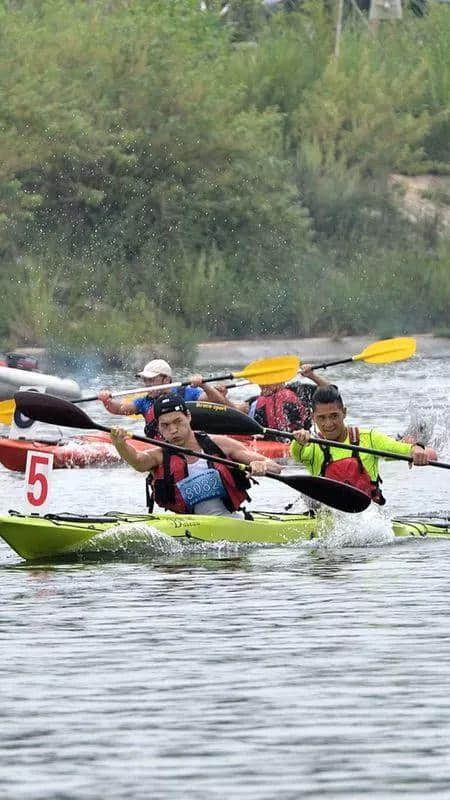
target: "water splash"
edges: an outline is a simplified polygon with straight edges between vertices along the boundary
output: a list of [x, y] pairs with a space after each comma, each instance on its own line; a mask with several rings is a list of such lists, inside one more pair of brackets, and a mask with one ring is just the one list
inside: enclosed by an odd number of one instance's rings
[[134, 557], [183, 556], [194, 553], [199, 554], [213, 554], [219, 558], [231, 555], [238, 555], [265, 546], [257, 543], [249, 543], [231, 542], [224, 540], [215, 542], [211, 542], [182, 537], [176, 538], [161, 532], [147, 523], [134, 522], [112, 527], [85, 542], [77, 549], [77, 553], [82, 556], [111, 557]]
[[159, 531], [148, 524], [140, 523], [125, 523], [118, 526], [113, 526], [105, 531], [98, 534], [91, 539], [83, 543], [77, 550], [78, 554], [121, 556], [175, 555], [183, 552], [182, 545], [178, 540]]
[[448, 403], [443, 408], [441, 405], [437, 406], [430, 397], [421, 398], [420, 403], [416, 401], [410, 402], [408, 409], [409, 417], [409, 421], [403, 436], [412, 436], [425, 444], [435, 448], [440, 453], [448, 452], [450, 443], [450, 430], [448, 426], [448, 417], [450, 410]]
[[361, 514], [349, 515], [342, 512], [334, 512], [333, 526], [326, 535], [312, 543], [310, 547], [333, 551], [346, 547], [362, 547], [391, 545], [395, 540], [390, 520], [380, 508], [373, 504]]

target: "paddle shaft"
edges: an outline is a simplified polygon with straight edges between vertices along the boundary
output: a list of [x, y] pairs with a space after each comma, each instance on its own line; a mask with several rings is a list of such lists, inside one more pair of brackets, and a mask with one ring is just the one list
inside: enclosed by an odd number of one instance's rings
[[[361, 360], [370, 360], [373, 356], [372, 349], [380, 345], [381, 349], [387, 347], [386, 353], [395, 352], [396, 347], [404, 345], [405, 339], [395, 339], [381, 341], [369, 346], [366, 350], [359, 354], [348, 358], [325, 362], [311, 366], [312, 371]], [[271, 369], [264, 365], [264, 360], [257, 362], [253, 362], [244, 369], [235, 373], [230, 373], [219, 375], [204, 379], [203, 383], [215, 381], [233, 380], [237, 378], [242, 378], [255, 377], [257, 382], [258, 376], [263, 376], [265, 384], [268, 371], [278, 371], [274, 365]], [[147, 391], [157, 391], [175, 388], [182, 388], [191, 384], [188, 380], [183, 382], [174, 382], [148, 387]], [[111, 394], [111, 398], [117, 398], [133, 394], [144, 394], [146, 391], [146, 387], [132, 388]], [[76, 403], [83, 403], [98, 400], [98, 395], [93, 395], [73, 401]], [[403, 353], [403, 358], [410, 357], [411, 353]], [[290, 379], [289, 376], [284, 376], [283, 383]], [[394, 359], [386, 357], [386, 363]], [[276, 358], [271, 360], [276, 362]], [[291, 372], [291, 379], [293, 375]]]
[[[182, 388], [190, 385], [190, 381], [186, 381], [182, 382], [175, 382], [152, 386], [145, 387], [145, 386], [137, 388], [135, 387], [127, 390], [123, 390], [111, 394], [111, 398], [116, 398], [132, 394], [143, 394], [147, 392], [165, 390], [173, 388]], [[228, 375], [218, 376], [203, 379], [204, 383], [212, 381], [234, 379], [233, 373]], [[77, 404], [91, 401], [98, 400], [98, 395], [94, 395], [92, 396], [84, 397], [78, 400], [72, 401]]]
[[[344, 511], [352, 512], [364, 510], [370, 503], [369, 498], [357, 489], [323, 477], [317, 478], [307, 475], [289, 475], [285, 476], [270, 472], [265, 472], [264, 475], [314, 499]], [[209, 461], [220, 463], [232, 469], [236, 469], [249, 474], [248, 465], [217, 456], [208, 454], [187, 448], [174, 445], [158, 440], [133, 434], [131, 438], [152, 444], [182, 455], [189, 455]], [[310, 481], [321, 480], [321, 486], [318, 492], [318, 485], [313, 486]], [[95, 423], [96, 428], [110, 432], [110, 429]], [[340, 495], [338, 502], [336, 496], [331, 494], [337, 489]], [[348, 494], [353, 491], [352, 497]]]
[[[413, 457], [396, 453], [392, 453], [388, 451], [380, 450], [328, 440], [315, 437], [311, 437], [309, 441], [314, 444], [325, 445], [341, 449], [365, 453], [386, 458], [390, 460], [398, 460], [405, 461], [412, 463]], [[284, 431], [277, 431], [276, 429], [262, 428], [260, 432], [280, 436], [294, 440], [295, 438], [294, 434]], [[427, 466], [431, 466], [446, 469], [450, 469], [450, 463], [435, 461], [429, 461]]]
[[[188, 404], [194, 419], [197, 413], [197, 422], [202, 429], [208, 430], [208, 416], [212, 419], [220, 417], [221, 425], [221, 432], [225, 431], [228, 423], [228, 434], [233, 435], [249, 435], [268, 434], [275, 437], [281, 437], [292, 440], [296, 439], [294, 434], [288, 431], [283, 431], [262, 426], [254, 419], [236, 409], [230, 409], [225, 406], [219, 408], [213, 404], [199, 402]], [[311, 436], [310, 442], [314, 444], [326, 445], [349, 451], [366, 453], [392, 460], [400, 460], [412, 463], [413, 457], [392, 452], [343, 443]], [[428, 462], [428, 466], [450, 469], [450, 464], [433, 460]]]
[[[289, 431], [280, 431], [276, 428], [265, 428], [252, 418], [234, 408], [230, 409], [224, 406], [220, 410], [211, 403], [203, 403], [188, 403], [193, 418], [197, 417], [196, 424], [204, 430], [208, 430], [209, 416], [212, 420], [220, 418], [221, 424], [221, 432], [225, 432], [228, 424], [228, 434], [233, 435], [254, 436], [260, 434], [278, 437], [282, 436], [285, 439], [295, 439], [294, 434]], [[340, 442], [335, 442], [330, 439], [321, 439], [312, 436], [309, 441], [313, 444], [326, 445], [344, 450], [349, 450], [399, 461], [407, 461], [412, 463], [412, 456], [405, 456], [399, 453], [392, 453], [387, 450], [374, 450], [374, 448]], [[450, 465], [442, 461], [428, 461], [427, 467], [439, 467], [443, 469], [450, 469]]]
[[[134, 434], [129, 436], [131, 438], [160, 447], [182, 455], [189, 455], [209, 461], [220, 463], [230, 468], [237, 469], [241, 471], [248, 471], [248, 465], [230, 460], [222, 457], [208, 454], [187, 448], [175, 445], [159, 440]], [[264, 476], [285, 482], [281, 476], [271, 472], [266, 472]], [[96, 429], [111, 433], [111, 428], [96, 423], [95, 426]]]
[[[175, 382], [153, 386], [143, 387], [135, 387], [110, 394], [112, 399], [133, 394], [144, 394], [151, 391], [159, 391], [174, 388], [180, 388], [190, 386], [189, 380], [184, 382]], [[252, 381], [243, 378], [241, 379], [235, 374], [231, 373], [202, 379], [204, 383], [214, 381], [233, 380], [233, 383], [227, 385], [227, 389], [242, 387], [252, 384]], [[94, 395], [71, 401], [76, 404], [98, 400], [98, 395]], [[328, 365], [320, 365], [311, 369], [316, 369], [321, 367], [325, 367]], [[235, 380], [237, 376], [239, 380]], [[343, 362], [335, 362], [338, 363], [345, 363]], [[352, 359], [347, 360], [352, 361]]]
[[416, 342], [414, 338], [410, 337], [395, 337], [397, 338], [380, 340], [369, 345], [360, 353], [352, 357], [326, 362], [313, 366], [311, 370], [314, 370], [347, 363], [362, 361], [373, 364], [388, 363], [404, 360], [409, 358], [415, 353], [416, 347]]
[[311, 366], [311, 370], [314, 371], [318, 369], [325, 369], [332, 366], [353, 362], [355, 358], [351, 357], [350, 358], [342, 359], [335, 361], [324, 362], [320, 364]]
[[[295, 490], [337, 509], [351, 513], [361, 512], [371, 503], [369, 497], [359, 490], [328, 478], [300, 475], [279, 475], [272, 472], [266, 472], [267, 477], [274, 479]], [[95, 429], [111, 433], [112, 429], [92, 420], [84, 411], [73, 404], [47, 394], [43, 394], [37, 397], [38, 392], [24, 391], [15, 395], [16, 405], [19, 410], [28, 417], [52, 424], [87, 429]], [[248, 473], [248, 464], [244, 464], [219, 456], [215, 456], [155, 439], [129, 434], [131, 438], [166, 449], [170, 452], [189, 455], [209, 461], [221, 463], [230, 468]]]
[[[117, 398], [133, 394], [144, 394], [150, 392], [179, 388], [190, 386], [190, 381], [174, 382], [152, 386], [135, 387], [117, 392], [111, 394], [111, 398]], [[241, 377], [241, 372], [236, 373], [229, 373], [215, 376], [203, 379], [203, 383], [218, 381], [233, 380]], [[71, 401], [77, 404], [87, 402], [98, 400], [98, 395], [94, 395]], [[231, 388], [242, 384], [236, 383], [231, 386], [226, 388]], [[267, 370], [261, 371], [261, 374], [266, 374]], [[254, 374], [257, 379], [258, 374], [256, 371]], [[246, 381], [246, 385], [252, 381]]]

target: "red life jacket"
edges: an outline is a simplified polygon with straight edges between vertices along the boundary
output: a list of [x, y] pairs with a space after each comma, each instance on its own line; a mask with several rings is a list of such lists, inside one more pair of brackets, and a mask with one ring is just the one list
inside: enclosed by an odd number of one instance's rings
[[[310, 414], [309, 410], [299, 399], [295, 392], [286, 387], [274, 391], [271, 395], [262, 395], [257, 398], [255, 409], [255, 418], [262, 426], [282, 431], [284, 430], [292, 432], [300, 427], [304, 427], [305, 422], [309, 419]], [[299, 417], [295, 421], [291, 421], [289, 417], [288, 411], [284, 406], [288, 404], [294, 406], [297, 412], [296, 416]]]
[[[321, 470], [321, 475], [328, 478], [348, 484], [360, 490], [370, 497], [372, 501], [380, 505], [384, 505], [386, 501], [382, 494], [380, 487], [381, 479], [379, 475], [374, 482], [365, 468], [358, 452], [354, 450], [350, 457], [333, 461], [331, 457], [330, 449], [328, 445], [320, 445], [322, 451], [324, 455], [324, 459]], [[350, 444], [358, 446], [360, 441], [359, 429], [355, 427], [349, 427], [348, 430]]]
[[[172, 453], [164, 448], [163, 455], [163, 463], [148, 477], [147, 488], [152, 487], [153, 492], [146, 491], [149, 510], [151, 512], [155, 501], [159, 506], [176, 513], [192, 513], [192, 508], [186, 504], [177, 486], [178, 482], [182, 480], [188, 476], [188, 465], [185, 457], [181, 455]], [[244, 500], [250, 500], [247, 490], [251, 485], [249, 479], [240, 471], [231, 469], [219, 463], [207, 461], [208, 466], [218, 471], [222, 480], [225, 491], [224, 506], [231, 512], [238, 510]], [[195, 436], [199, 446], [206, 454], [217, 455], [221, 457], [226, 457], [223, 451], [207, 434], [195, 432]]]

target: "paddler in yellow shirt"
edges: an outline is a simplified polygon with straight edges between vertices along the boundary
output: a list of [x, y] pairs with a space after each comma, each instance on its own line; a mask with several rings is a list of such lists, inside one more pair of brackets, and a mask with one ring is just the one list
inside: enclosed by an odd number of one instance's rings
[[[380, 457], [372, 454], [352, 452], [335, 447], [310, 442], [311, 433], [307, 430], [301, 429], [294, 432], [295, 439], [291, 445], [291, 454], [295, 461], [303, 463], [310, 473], [315, 476], [322, 476], [349, 484], [366, 493], [375, 503], [382, 505], [386, 502], [381, 492], [378, 464]], [[383, 433], [373, 429], [365, 430], [347, 426], [345, 420], [347, 411], [336, 385], [317, 388], [312, 398], [313, 420], [319, 438], [375, 449], [412, 457], [414, 466], [424, 466], [432, 456], [423, 445], [400, 442]]]

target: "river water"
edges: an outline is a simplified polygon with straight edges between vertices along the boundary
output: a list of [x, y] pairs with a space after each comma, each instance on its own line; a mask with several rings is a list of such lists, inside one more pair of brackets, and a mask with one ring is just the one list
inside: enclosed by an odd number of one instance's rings
[[[28, 565], [0, 542], [0, 577], [3, 600], [0, 627], [0, 663], [2, 764], [0, 770], [2, 798], [44, 800], [145, 799], [176, 800], [337, 798], [450, 797], [450, 542], [443, 540], [393, 540], [388, 518], [398, 513], [449, 510], [449, 471], [428, 468], [409, 470], [405, 464], [393, 462], [383, 466], [384, 490], [389, 502], [383, 511], [371, 509], [358, 516], [338, 515], [334, 532], [326, 542], [277, 547], [201, 546], [192, 551], [161, 537], [146, 551], [117, 560]], [[418, 417], [426, 420], [441, 460], [450, 460], [448, 428], [450, 359], [414, 361], [376, 368], [358, 364], [332, 371], [347, 401], [350, 422], [396, 434]], [[51, 510], [101, 513], [107, 510], [144, 511], [143, 478], [126, 466], [55, 472]], [[22, 508], [23, 477], [0, 468], [0, 512]], [[254, 506], [280, 510], [295, 495], [266, 479], [254, 490]], [[84, 381], [85, 392], [103, 385], [126, 386], [133, 382], [115, 374]], [[111, 424], [112, 419], [96, 404], [89, 405], [90, 416]]]

